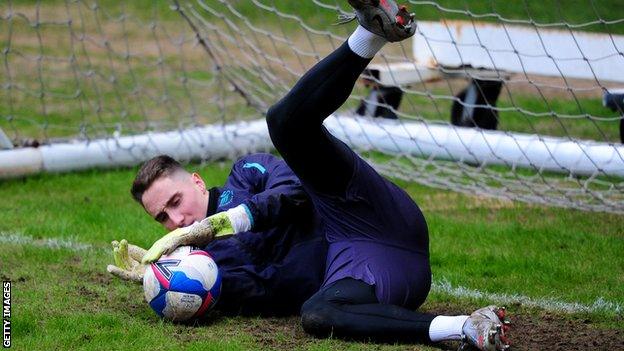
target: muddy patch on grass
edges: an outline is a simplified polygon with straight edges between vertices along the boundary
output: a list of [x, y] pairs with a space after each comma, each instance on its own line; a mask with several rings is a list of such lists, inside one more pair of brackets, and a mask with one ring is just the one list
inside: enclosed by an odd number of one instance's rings
[[[514, 351], [522, 350], [624, 350], [624, 331], [617, 329], [607, 329], [599, 327], [596, 321], [581, 317], [576, 317], [569, 315], [564, 315], [543, 311], [536, 312], [518, 311], [518, 306], [510, 306], [508, 310], [508, 315], [512, 323], [512, 328], [508, 334]], [[454, 315], [466, 313], [472, 309], [460, 310], [449, 304], [434, 304], [427, 312], [438, 314]]]
[[[617, 329], [605, 329], [598, 326], [596, 322], [580, 317], [575, 317], [544, 312], [514, 312], [514, 308], [508, 309], [513, 328], [508, 334], [512, 342], [512, 350], [624, 350], [624, 331]], [[274, 349], [293, 349], [314, 341], [315, 339], [304, 332], [299, 323], [299, 316], [280, 318], [262, 318], [245, 323], [244, 331], [250, 334], [261, 348]], [[442, 304], [436, 304], [425, 311], [430, 313], [452, 315], [465, 314], [466, 312], [450, 305]], [[458, 342], [446, 342], [433, 345], [428, 345], [443, 350], [456, 350]], [[396, 345], [396, 350], [416, 350], [420, 349], [419, 345], [415, 344]], [[371, 346], [368, 342], [366, 349]]]
[[314, 339], [305, 333], [300, 325], [300, 316], [290, 316], [292, 317], [275, 318], [277, 317], [255, 319], [252, 323], [245, 323], [245, 332], [251, 334], [257, 344], [263, 348], [280, 349], [293, 349]]
[[535, 350], [539, 349], [546, 350], [624, 350], [624, 331], [615, 329], [602, 329], [595, 326], [591, 321], [584, 319], [569, 319], [543, 313], [539, 315], [519, 315], [512, 319], [516, 332], [511, 335], [514, 341], [514, 350]]
[[112, 282], [113, 281], [113, 277], [111, 274], [102, 272], [94, 272], [88, 276], [88, 281], [95, 284], [102, 285], [108, 284]]

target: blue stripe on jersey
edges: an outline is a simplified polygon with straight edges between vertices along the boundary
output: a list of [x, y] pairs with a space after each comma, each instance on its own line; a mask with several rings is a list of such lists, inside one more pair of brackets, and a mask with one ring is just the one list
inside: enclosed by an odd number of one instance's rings
[[258, 163], [245, 163], [243, 166], [243, 168], [254, 168], [258, 169], [263, 175], [266, 171], [266, 170], [263, 166]]

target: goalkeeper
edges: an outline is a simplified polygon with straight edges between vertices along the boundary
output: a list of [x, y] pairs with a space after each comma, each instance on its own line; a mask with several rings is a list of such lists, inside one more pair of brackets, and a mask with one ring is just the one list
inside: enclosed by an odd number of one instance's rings
[[[210, 253], [218, 265], [222, 278], [222, 291], [215, 308], [224, 314], [263, 315], [285, 315], [298, 313], [303, 302], [319, 289], [323, 278], [327, 244], [322, 234], [318, 218], [314, 214], [312, 206], [298, 179], [284, 162], [269, 154], [256, 154], [243, 157], [234, 164], [224, 186], [208, 188], [198, 174], [187, 172], [177, 161], [167, 156], [158, 156], [146, 162], [139, 171], [130, 192], [149, 214], [169, 230], [178, 228], [153, 245], [153, 249], [172, 237], [177, 237], [175, 246], [162, 247], [158, 254], [171, 251], [180, 244], [200, 246]], [[116, 265], [108, 265], [108, 271], [124, 279], [140, 282], [143, 276], [144, 266], [140, 262], [146, 251], [123, 240], [113, 243]], [[219, 230], [214, 233], [200, 231], [208, 223]], [[224, 239], [211, 241], [214, 235]]]
[[[322, 125], [324, 119], [346, 101], [359, 75], [386, 42], [404, 40], [414, 34], [413, 18], [404, 7], [399, 8], [392, 0], [349, 0], [355, 10], [359, 25], [348, 41], [306, 73], [290, 92], [267, 113], [267, 121], [272, 141], [307, 192], [322, 223], [322, 229], [329, 245], [324, 280], [321, 289], [304, 303], [301, 309], [303, 329], [314, 335], [397, 341], [434, 342], [444, 340], [458, 340], [482, 350], [500, 350], [508, 348], [504, 323], [504, 310], [491, 306], [477, 310], [469, 316], [439, 316], [414, 312], [427, 298], [431, 282], [427, 225], [419, 208], [402, 189], [382, 177], [346, 145], [331, 135]], [[145, 262], [157, 260], [163, 252], [168, 252], [179, 245], [209, 241], [222, 234], [243, 223], [257, 221], [253, 213], [244, 209], [237, 214], [216, 214], [188, 228], [178, 229], [157, 241], [143, 258]]]

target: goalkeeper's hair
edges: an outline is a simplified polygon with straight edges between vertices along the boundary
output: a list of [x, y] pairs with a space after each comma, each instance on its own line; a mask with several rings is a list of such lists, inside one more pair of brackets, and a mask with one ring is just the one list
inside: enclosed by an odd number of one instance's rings
[[162, 177], [169, 176], [179, 171], [187, 172], [180, 163], [168, 155], [159, 155], [145, 162], [139, 170], [133, 182], [131, 190], [132, 197], [139, 203], [142, 204], [142, 197], [144, 193], [152, 184], [156, 180]]

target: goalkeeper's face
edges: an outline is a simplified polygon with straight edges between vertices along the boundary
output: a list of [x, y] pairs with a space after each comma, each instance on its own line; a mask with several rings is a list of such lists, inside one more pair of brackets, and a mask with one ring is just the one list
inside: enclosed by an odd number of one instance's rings
[[181, 171], [173, 174], [156, 179], [147, 190], [143, 193], [142, 202], [145, 209], [151, 216], [169, 230], [188, 226], [197, 221], [203, 220], [206, 216], [208, 201], [208, 193], [204, 183], [200, 176], [195, 173], [191, 174], [185, 171]]

